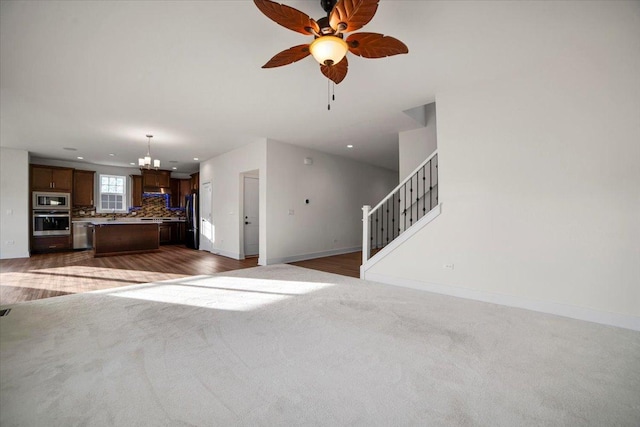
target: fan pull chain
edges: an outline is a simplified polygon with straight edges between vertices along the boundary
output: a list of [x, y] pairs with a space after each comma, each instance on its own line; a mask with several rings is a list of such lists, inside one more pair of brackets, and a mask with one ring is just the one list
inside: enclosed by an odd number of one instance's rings
[[329, 78], [327, 79], [328, 85], [327, 90], [328, 90], [327, 94], [328, 102], [327, 110], [331, 110], [331, 101], [335, 101], [335, 83], [333, 83]]

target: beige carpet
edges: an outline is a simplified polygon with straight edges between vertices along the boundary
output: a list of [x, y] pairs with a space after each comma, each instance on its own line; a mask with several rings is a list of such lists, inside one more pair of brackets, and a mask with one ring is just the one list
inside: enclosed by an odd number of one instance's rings
[[364, 425], [497, 426], [640, 426], [640, 333], [517, 309], [372, 283], [291, 266], [279, 265], [47, 299], [14, 305], [9, 315], [0, 319], [0, 426], [105, 426]]

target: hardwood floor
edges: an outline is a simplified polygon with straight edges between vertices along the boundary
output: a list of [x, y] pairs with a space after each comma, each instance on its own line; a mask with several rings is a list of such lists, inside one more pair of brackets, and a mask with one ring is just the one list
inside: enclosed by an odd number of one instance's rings
[[291, 263], [289, 264], [307, 268], [327, 272], [358, 278], [360, 277], [360, 266], [362, 262], [362, 251], [327, 257], [319, 258]]
[[[159, 252], [98, 258], [93, 258], [93, 251], [70, 252], [34, 255], [29, 258], [20, 259], [0, 260], [0, 305], [7, 305], [19, 302], [151, 282], [172, 279], [194, 275], [203, 275], [258, 266], [256, 257], [243, 260], [237, 260], [187, 248], [181, 244], [161, 246]], [[361, 252], [347, 254], [292, 263], [297, 266], [359, 278], [359, 269], [361, 258]]]
[[70, 252], [50, 254], [41, 254], [22, 259], [0, 260], [0, 304], [4, 305], [31, 300], [150, 282], [177, 278], [194, 275], [209, 274], [257, 266], [257, 258], [242, 260], [236, 260], [211, 254], [207, 252], [189, 249], [182, 245], [167, 245], [161, 247], [159, 252], [98, 258], [93, 258], [93, 251]]

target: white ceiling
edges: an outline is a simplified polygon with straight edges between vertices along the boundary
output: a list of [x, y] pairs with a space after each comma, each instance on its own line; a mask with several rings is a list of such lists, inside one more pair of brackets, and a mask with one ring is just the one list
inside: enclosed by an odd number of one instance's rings
[[[406, 43], [410, 54], [372, 60], [349, 55], [349, 75], [336, 89], [336, 101], [327, 112], [327, 82], [311, 57], [289, 66], [265, 70], [260, 67], [277, 52], [311, 39], [270, 22], [249, 0], [223, 1], [116, 1], [106, 2], [2, 1], [0, 8], [0, 128], [1, 146], [28, 150], [38, 157], [73, 160], [82, 155], [87, 163], [127, 166], [146, 153], [146, 133], [154, 134], [151, 151], [168, 168], [172, 159], [180, 172], [191, 172], [199, 168], [193, 157], [204, 160], [259, 139], [270, 138], [396, 169], [398, 160], [398, 132], [419, 126], [401, 111], [434, 101], [436, 92], [501, 75], [534, 65], [541, 55], [553, 55], [553, 34], [560, 29], [557, 7], [544, 2], [454, 2], [382, 0], [375, 18], [362, 30], [392, 35]], [[319, 19], [323, 14], [319, 0], [283, 2]]]

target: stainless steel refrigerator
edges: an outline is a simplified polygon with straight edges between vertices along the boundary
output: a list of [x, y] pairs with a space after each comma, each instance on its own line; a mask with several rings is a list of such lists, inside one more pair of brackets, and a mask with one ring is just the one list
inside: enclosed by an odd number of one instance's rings
[[185, 202], [186, 210], [186, 246], [190, 248], [197, 249], [199, 248], [199, 201], [197, 192], [193, 192], [186, 196], [186, 204]]

